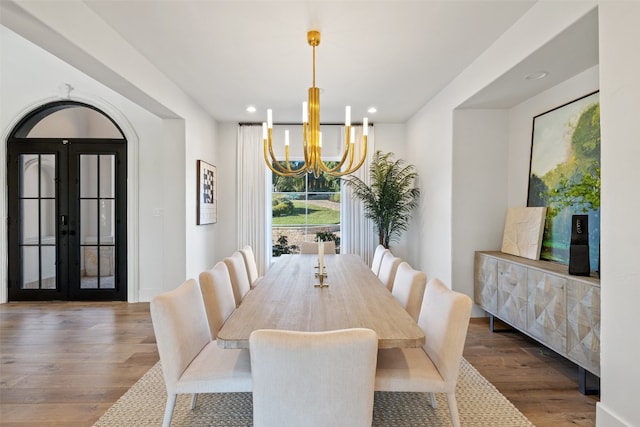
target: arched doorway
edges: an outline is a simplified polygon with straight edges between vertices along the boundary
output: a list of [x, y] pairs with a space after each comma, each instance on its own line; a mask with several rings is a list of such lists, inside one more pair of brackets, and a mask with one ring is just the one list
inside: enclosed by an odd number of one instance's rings
[[119, 126], [103, 112], [89, 105], [72, 101], [61, 101], [44, 105], [29, 113], [15, 127], [7, 140], [8, 225], [8, 246], [9, 300], [127, 300], [126, 212], [127, 142]]

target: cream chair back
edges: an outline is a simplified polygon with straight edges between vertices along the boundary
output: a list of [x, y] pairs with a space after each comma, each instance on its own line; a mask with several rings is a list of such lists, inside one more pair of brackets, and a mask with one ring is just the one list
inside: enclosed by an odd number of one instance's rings
[[415, 320], [418, 321], [420, 311], [423, 301], [427, 279], [425, 273], [414, 269], [406, 262], [401, 262], [397, 269], [392, 288], [392, 294]]
[[200, 286], [204, 302], [212, 340], [216, 339], [219, 330], [228, 317], [232, 314], [236, 307], [231, 280], [227, 266], [224, 262], [219, 262], [211, 269], [200, 273], [199, 278]]
[[243, 256], [240, 252], [236, 251], [229, 257], [224, 258], [224, 262], [229, 270], [236, 306], [239, 306], [243, 298], [251, 289], [248, 275]]
[[193, 279], [189, 279], [174, 290], [155, 296], [150, 303], [150, 311], [164, 378], [168, 394], [176, 394], [176, 386], [182, 374], [192, 361], [211, 340], [202, 294], [197, 282]]
[[308, 427], [332, 426], [370, 427], [372, 423], [375, 373], [378, 342], [377, 335], [373, 330], [356, 328], [324, 332], [307, 332], [276, 330], [257, 330], [250, 335], [250, 352], [253, 383], [253, 422], [256, 427], [303, 426]]
[[195, 280], [189, 279], [174, 290], [154, 297], [150, 305], [151, 316], [167, 392], [167, 397], [162, 427], [170, 427], [173, 413], [178, 394], [192, 393], [191, 409], [195, 409], [198, 393], [249, 392], [251, 388], [250, 358], [246, 350], [220, 348], [215, 341], [211, 341], [211, 334], [203, 297], [200, 287]]
[[[299, 246], [301, 254], [318, 254], [318, 242], [301, 242]], [[336, 254], [336, 247], [334, 241], [324, 241], [324, 255], [331, 255]]]
[[372, 260], [371, 269], [374, 274], [378, 275], [382, 259], [385, 252], [387, 250], [383, 245], [379, 244], [376, 248], [374, 252], [373, 258]]
[[390, 291], [392, 290], [395, 277], [396, 273], [398, 267], [402, 261], [402, 259], [393, 255], [390, 250], [386, 250], [382, 259], [379, 272], [378, 277], [382, 282], [388, 289]]
[[460, 420], [455, 392], [472, 305], [470, 298], [466, 295], [450, 290], [439, 279], [432, 279], [427, 283], [418, 322], [425, 335], [425, 343], [422, 348], [400, 348], [380, 349], [378, 355], [375, 391], [408, 392], [431, 392], [431, 404], [435, 408], [436, 402], [434, 393], [446, 393], [447, 401], [453, 427], [460, 427]]
[[435, 278], [429, 281], [425, 290], [424, 300], [421, 309], [418, 323], [425, 334], [426, 340], [423, 348], [444, 379], [446, 384], [447, 391], [454, 393], [468, 328], [472, 304], [471, 299], [466, 295], [449, 289], [439, 279]]
[[259, 273], [258, 271], [254, 253], [250, 245], [246, 245], [239, 251], [242, 255], [244, 260], [251, 288], [256, 287], [259, 277]]

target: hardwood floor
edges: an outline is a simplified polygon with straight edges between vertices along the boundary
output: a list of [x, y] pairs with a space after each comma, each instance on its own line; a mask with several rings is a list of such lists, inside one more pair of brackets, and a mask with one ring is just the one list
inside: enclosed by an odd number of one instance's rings
[[[147, 303], [54, 303], [15, 303], [0, 305], [0, 426], [11, 426], [90, 426], [140, 377], [158, 360], [158, 356]], [[577, 367], [519, 333], [490, 333], [487, 319], [472, 319], [469, 330], [464, 356], [518, 408], [538, 427], [587, 426], [595, 426], [595, 405], [599, 398], [580, 394], [577, 389]]]
[[90, 426], [134, 383], [158, 360], [158, 356], [147, 303], [134, 304], [120, 303], [13, 303], [0, 305], [0, 426]]
[[[596, 403], [600, 400], [598, 396], [581, 394], [578, 390], [578, 369], [576, 365], [521, 333], [513, 331], [492, 333], [488, 326], [488, 318], [476, 318], [471, 319], [463, 356], [526, 416], [537, 427], [595, 426]], [[496, 322], [496, 328], [511, 330], [507, 325]]]

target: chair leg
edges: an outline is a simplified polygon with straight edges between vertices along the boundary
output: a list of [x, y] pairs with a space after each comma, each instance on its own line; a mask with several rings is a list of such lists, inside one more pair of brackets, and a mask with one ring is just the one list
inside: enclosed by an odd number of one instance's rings
[[455, 392], [447, 393], [447, 398], [450, 414], [451, 419], [453, 427], [460, 427], [460, 421], [455, 394]]
[[163, 422], [163, 427], [170, 427], [171, 421], [172, 416], [177, 397], [177, 394], [168, 394], [167, 399], [164, 417]]
[[436, 409], [437, 407], [437, 403], [436, 399], [435, 394], [434, 392], [430, 392], [430, 399], [432, 408]]
[[198, 395], [197, 393], [193, 393], [192, 395], [191, 406], [191, 410], [195, 409], [197, 403], [197, 399]]

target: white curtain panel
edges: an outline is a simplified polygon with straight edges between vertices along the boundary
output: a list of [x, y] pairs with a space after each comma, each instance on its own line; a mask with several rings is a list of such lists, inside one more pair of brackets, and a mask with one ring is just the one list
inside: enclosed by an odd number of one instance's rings
[[238, 222], [237, 245], [238, 249], [250, 244], [254, 252], [259, 275], [263, 276], [269, 264], [271, 252], [271, 239], [269, 234], [271, 227], [271, 214], [267, 210], [271, 203], [266, 204], [267, 191], [270, 180], [270, 174], [264, 160], [263, 151], [262, 125], [239, 125], [238, 130], [237, 157], [237, 169], [238, 189], [237, 206]]
[[[342, 185], [341, 196], [342, 209], [341, 212], [341, 238], [340, 247], [341, 253], [350, 253], [360, 255], [365, 262], [370, 265], [375, 248], [378, 242], [372, 221], [365, 218], [363, 206], [359, 199], [354, 199], [351, 189], [346, 185]], [[362, 180], [368, 185], [370, 185], [370, 178], [369, 169], [375, 148], [374, 143], [374, 127], [369, 125], [367, 154], [365, 162], [362, 167], [352, 174]], [[362, 126], [353, 126], [355, 133], [355, 141], [362, 141]], [[355, 149], [355, 158], [359, 159], [362, 154], [363, 144], [356, 142]]]

